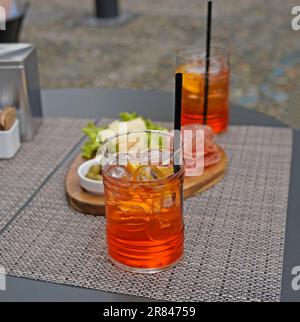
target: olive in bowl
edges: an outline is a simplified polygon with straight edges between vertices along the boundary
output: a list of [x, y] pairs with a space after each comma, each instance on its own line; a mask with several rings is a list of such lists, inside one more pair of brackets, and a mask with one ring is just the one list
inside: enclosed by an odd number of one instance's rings
[[98, 160], [94, 159], [87, 161], [80, 165], [77, 172], [80, 180], [80, 184], [82, 188], [83, 188], [87, 191], [93, 194], [100, 194], [102, 195], [104, 193], [104, 189], [102, 177], [101, 172], [101, 165], [100, 165]]
[[97, 181], [101, 181], [102, 179], [102, 169], [101, 165], [97, 164], [93, 164], [89, 169], [85, 176], [86, 178]]

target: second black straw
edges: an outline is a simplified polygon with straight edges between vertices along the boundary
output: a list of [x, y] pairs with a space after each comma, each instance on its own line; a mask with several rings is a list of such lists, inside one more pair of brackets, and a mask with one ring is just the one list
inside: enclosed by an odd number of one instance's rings
[[206, 36], [206, 45], [205, 66], [205, 78], [204, 99], [203, 120], [204, 125], [205, 124], [207, 123], [208, 106], [209, 86], [209, 76], [210, 66], [211, 38], [211, 34], [212, 14], [212, 1], [208, 1], [207, 23]]

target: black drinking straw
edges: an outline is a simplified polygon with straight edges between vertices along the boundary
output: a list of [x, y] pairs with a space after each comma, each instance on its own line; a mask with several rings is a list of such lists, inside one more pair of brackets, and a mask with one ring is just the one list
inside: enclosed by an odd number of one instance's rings
[[208, 104], [209, 84], [209, 80], [210, 60], [211, 40], [211, 31], [212, 11], [212, 1], [208, 1], [207, 23], [206, 36], [206, 57], [205, 62], [206, 60], [205, 73], [205, 80], [204, 101], [203, 122], [205, 125], [207, 122]]
[[177, 172], [180, 168], [180, 150], [181, 146], [180, 141], [181, 119], [182, 103], [182, 87], [183, 77], [182, 73], [176, 73], [175, 82], [175, 105], [174, 126], [174, 161], [173, 159], [174, 165], [174, 171]]

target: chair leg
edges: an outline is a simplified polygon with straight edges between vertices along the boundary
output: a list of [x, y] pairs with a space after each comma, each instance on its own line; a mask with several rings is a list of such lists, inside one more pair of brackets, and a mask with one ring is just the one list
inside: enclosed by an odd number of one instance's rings
[[113, 18], [118, 16], [119, 15], [119, 11], [118, 0], [95, 0], [95, 13], [97, 18]]

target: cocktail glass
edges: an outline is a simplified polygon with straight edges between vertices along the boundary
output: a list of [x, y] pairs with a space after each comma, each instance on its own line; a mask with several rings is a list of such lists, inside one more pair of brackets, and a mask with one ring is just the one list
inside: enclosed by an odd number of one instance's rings
[[[205, 49], [199, 48], [189, 47], [177, 50], [176, 63], [176, 71], [183, 74], [182, 110], [182, 125], [191, 124], [204, 124], [204, 105], [206, 58]], [[211, 126], [215, 133], [220, 133], [225, 132], [228, 126], [229, 102], [229, 88], [230, 74], [228, 53], [225, 49], [217, 47], [212, 47], [209, 63], [210, 68], [208, 76], [209, 80], [208, 105], [207, 114], [207, 125]]]
[[183, 214], [183, 185], [184, 171], [183, 166], [174, 166], [174, 154], [171, 134], [158, 131], [141, 131], [118, 135], [107, 140], [103, 145], [101, 150], [103, 179], [105, 190], [106, 220], [106, 228], [108, 251], [110, 258], [116, 265], [128, 270], [138, 272], [155, 273], [170, 268], [180, 260], [183, 254], [184, 233]]

